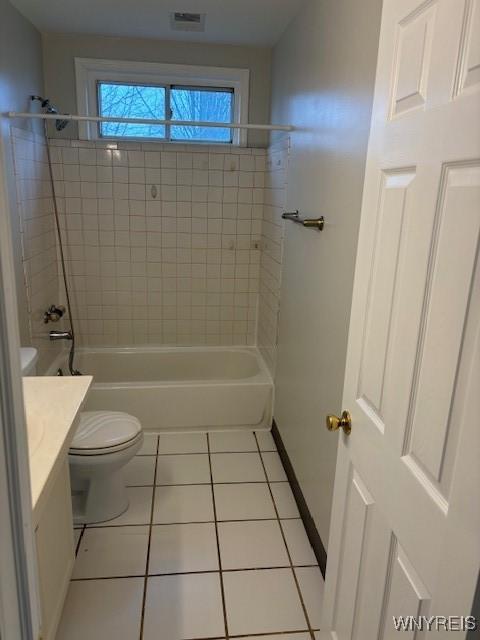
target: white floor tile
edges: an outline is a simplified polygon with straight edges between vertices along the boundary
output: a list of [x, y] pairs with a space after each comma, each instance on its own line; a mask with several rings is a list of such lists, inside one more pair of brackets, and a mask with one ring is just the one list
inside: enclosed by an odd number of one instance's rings
[[309, 567], [307, 568], [296, 568], [295, 571], [299, 584], [303, 599], [312, 628], [320, 628], [321, 615], [324, 592], [324, 579], [318, 567]]
[[213, 502], [212, 497], [211, 486], [207, 485], [193, 485], [191, 486], [179, 486], [157, 487], [155, 496], [154, 523], [159, 524], [194, 522], [205, 522], [214, 520]]
[[156, 455], [157, 451], [158, 435], [152, 434], [144, 433], [144, 440], [142, 446], [137, 455]]
[[276, 451], [277, 449], [272, 435], [270, 431], [256, 431], [256, 435], [259, 447], [261, 451]]
[[59, 628], [55, 640], [103, 640], [110, 638], [117, 640], [131, 640], [139, 637], [144, 583], [143, 578], [77, 581], [70, 584]]
[[135, 526], [133, 527], [117, 527], [95, 528], [85, 530], [75, 562], [73, 572], [73, 578], [94, 578], [132, 576], [140, 576], [145, 574], [149, 532], [148, 526]]
[[243, 431], [234, 431], [232, 432], [212, 432], [209, 434], [210, 450], [212, 453], [221, 452], [257, 452], [258, 450], [257, 444], [253, 432]]
[[153, 485], [156, 456], [135, 456], [124, 468], [123, 471], [126, 486], [146, 486]]
[[80, 529], [74, 529], [74, 545], [76, 550], [77, 545], [81, 535], [82, 530]]
[[287, 477], [280, 458], [277, 452], [262, 452], [262, 457], [265, 467], [268, 479], [272, 482], [281, 481], [287, 481]]
[[152, 527], [149, 569], [149, 574], [170, 573], [179, 573], [218, 570], [218, 554], [215, 527], [214, 523], [203, 523], [201, 524], [160, 525]]
[[182, 640], [190, 638], [204, 638], [221, 636], [225, 634], [219, 573], [154, 577], [148, 578], [145, 611], [143, 640]]
[[307, 625], [294, 579], [290, 569], [270, 569], [272, 570], [228, 572], [223, 574], [228, 625], [229, 631], [231, 635], [268, 633], [286, 631], [307, 630]]
[[289, 566], [289, 561], [278, 521], [272, 520], [262, 521], [226, 522], [218, 523], [219, 542], [223, 569], [269, 568], [274, 567]]
[[[270, 432], [248, 432], [211, 432], [208, 443], [206, 434], [191, 433], [165, 434], [158, 439], [157, 487], [153, 487], [158, 436], [147, 434], [141, 452], [124, 470], [131, 505], [126, 513], [112, 521], [87, 528], [80, 543], [71, 585], [57, 640], [97, 640], [113, 637], [117, 640], [138, 640], [141, 616], [142, 591], [147, 553], [153, 491], [155, 495], [154, 515], [151, 536], [143, 640], [188, 640], [200, 638], [224, 638], [225, 634], [216, 536], [208, 451], [210, 446], [220, 552], [224, 571], [225, 596], [230, 635], [241, 635], [246, 640], [284, 640], [310, 640], [307, 624], [291, 569], [283, 569], [289, 560], [270, 490], [282, 521], [283, 531], [313, 629], [318, 629], [323, 592], [323, 579], [316, 565], [316, 560], [307, 538]], [[257, 441], [271, 485], [267, 484]], [[77, 541], [82, 529], [74, 531]]]
[[156, 484], [161, 485], [188, 484], [199, 484], [210, 483], [210, 468], [208, 454], [190, 454], [188, 455], [166, 455], [158, 456]]
[[308, 539], [303, 523], [299, 518], [294, 520], [282, 520], [282, 526], [293, 565], [317, 565], [316, 557]]
[[208, 450], [206, 434], [202, 433], [180, 433], [178, 434], [161, 434], [159, 442], [159, 454], [203, 453], [207, 453]]
[[151, 516], [151, 511], [153, 491], [153, 487], [128, 487], [127, 492], [129, 500], [129, 506], [126, 512], [115, 518], [106, 522], [101, 523], [102, 528], [104, 526], [144, 524], [149, 524]]
[[211, 455], [213, 482], [217, 483], [240, 482], [265, 482], [265, 475], [260, 457], [258, 453], [220, 453]]
[[252, 484], [222, 484], [214, 485], [215, 500], [218, 520], [239, 520], [264, 519], [275, 518], [276, 516], [270, 493], [266, 483], [254, 483]]
[[288, 482], [282, 482], [278, 483], [274, 483], [270, 485], [274, 499], [280, 518], [298, 518], [300, 514], [297, 507], [292, 491]]

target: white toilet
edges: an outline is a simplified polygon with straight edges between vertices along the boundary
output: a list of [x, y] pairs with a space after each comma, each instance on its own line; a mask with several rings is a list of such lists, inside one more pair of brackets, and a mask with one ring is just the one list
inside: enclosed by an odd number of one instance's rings
[[[128, 498], [122, 471], [123, 467], [137, 454], [143, 443], [143, 431], [138, 419], [126, 413], [113, 411], [93, 411], [80, 413], [79, 423], [69, 450], [69, 459], [74, 523], [79, 524], [87, 524], [106, 521], [115, 518], [128, 508]], [[37, 350], [33, 348], [21, 348], [22, 375], [36, 376]]]
[[141, 425], [137, 418], [123, 412], [103, 411], [81, 412], [79, 424], [69, 450], [69, 458], [74, 522], [85, 524], [105, 521], [115, 518], [128, 508], [128, 500], [122, 469], [137, 453], [143, 444], [143, 434]]

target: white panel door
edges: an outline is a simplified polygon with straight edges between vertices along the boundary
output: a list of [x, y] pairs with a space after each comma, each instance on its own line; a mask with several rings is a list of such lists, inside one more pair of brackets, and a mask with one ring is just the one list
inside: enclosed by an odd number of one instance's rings
[[[400, 637], [392, 616], [469, 616], [480, 565], [480, 267], [479, 254], [480, 212], [480, 0], [384, 0], [371, 134], [367, 161], [346, 370], [343, 408], [352, 414], [352, 435], [340, 434], [321, 638], [380, 640]], [[453, 637], [445, 628], [451, 624], [459, 637], [466, 636], [461, 619], [441, 620], [435, 638]], [[423, 631], [413, 629], [400, 636], [407, 638], [425, 637]]]

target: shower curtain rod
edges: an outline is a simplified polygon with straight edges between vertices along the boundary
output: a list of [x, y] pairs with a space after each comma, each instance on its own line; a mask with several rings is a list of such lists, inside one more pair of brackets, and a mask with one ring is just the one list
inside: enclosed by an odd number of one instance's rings
[[48, 120], [63, 120], [85, 122], [105, 122], [135, 124], [163, 125], [180, 126], [206, 127], [236, 129], [279, 131], [293, 131], [294, 127], [290, 125], [276, 125], [254, 124], [228, 123], [193, 121], [173, 120], [157, 119], [131, 118], [88, 116], [60, 114], [39, 113], [15, 112], [10, 111], [6, 115], [10, 118], [28, 118]]

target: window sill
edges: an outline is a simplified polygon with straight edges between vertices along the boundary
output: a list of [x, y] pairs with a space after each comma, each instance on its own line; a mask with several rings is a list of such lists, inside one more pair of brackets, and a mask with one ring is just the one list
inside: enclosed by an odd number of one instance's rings
[[224, 148], [241, 147], [242, 145], [231, 142], [224, 142], [184, 140], [185, 141], [177, 140], [179, 141], [154, 138], [130, 138], [126, 137], [118, 138], [99, 137], [99, 138], [89, 140], [90, 142], [99, 143], [103, 142], [108, 144], [117, 143], [115, 144], [126, 143], [149, 144], [159, 145], [157, 144], [178, 146], [182, 145], [195, 146], [214, 146]]

